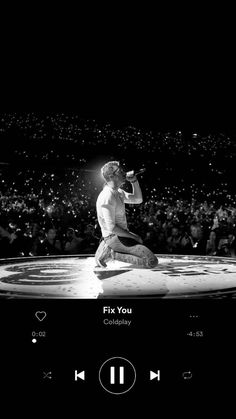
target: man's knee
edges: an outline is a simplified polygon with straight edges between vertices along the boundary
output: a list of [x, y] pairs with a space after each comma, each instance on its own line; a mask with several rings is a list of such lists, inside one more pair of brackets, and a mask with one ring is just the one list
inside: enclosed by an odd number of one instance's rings
[[158, 265], [158, 261], [157, 257], [153, 254], [151, 257], [147, 258], [147, 266], [152, 269], [153, 268], [154, 268]]
[[143, 245], [137, 245], [137, 256], [141, 257], [148, 268], [153, 268], [158, 265], [158, 260], [156, 256], [152, 253], [152, 251], [145, 246]]

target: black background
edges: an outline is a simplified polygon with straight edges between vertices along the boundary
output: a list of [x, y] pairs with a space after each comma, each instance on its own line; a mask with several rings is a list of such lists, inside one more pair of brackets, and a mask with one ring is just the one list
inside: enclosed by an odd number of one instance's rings
[[[199, 40], [190, 38], [188, 44], [184, 43], [190, 32], [187, 28], [182, 38], [171, 36], [167, 43], [160, 41], [159, 35], [145, 38], [142, 43], [133, 35], [135, 42], [129, 43], [124, 39], [103, 50], [104, 42], [93, 39], [85, 45], [81, 54], [81, 44], [63, 43], [59, 40], [53, 44], [39, 38], [32, 46], [14, 39], [3, 62], [1, 80], [1, 111], [77, 111], [85, 117], [115, 122], [122, 125], [131, 122], [138, 126], [164, 128], [215, 130], [222, 129], [235, 133], [235, 84], [232, 51], [227, 41], [221, 41], [212, 34], [207, 42], [204, 36]], [[139, 391], [145, 398], [156, 399], [156, 392], [148, 380], [148, 387], [143, 386], [146, 369], [165, 368], [170, 381], [163, 383], [163, 391], [177, 391], [180, 385], [185, 387], [184, 391], [192, 391], [194, 384], [186, 390], [186, 382], [171, 381], [171, 373], [194, 364], [198, 379], [196, 385], [199, 391], [208, 383], [220, 391], [229, 384], [229, 378], [234, 375], [235, 301], [195, 301], [191, 302], [150, 300], [124, 301], [127, 306], [131, 304], [135, 312], [135, 326], [131, 333], [107, 331], [100, 326], [99, 315], [103, 301], [43, 301], [43, 309], [49, 312], [48, 320], [50, 347], [33, 348], [29, 338], [34, 310], [42, 308], [41, 301], [1, 301], [1, 356], [4, 375], [5, 389], [9, 385], [19, 391], [23, 381], [25, 388], [42, 384], [35, 381], [34, 370], [52, 362], [56, 369], [62, 368], [62, 377], [68, 374], [67, 365], [75, 366], [82, 369], [91, 368], [92, 388], [91, 398], [98, 396], [106, 400], [109, 396], [96, 384], [95, 371], [110, 356], [125, 356], [139, 366], [140, 380], [136, 390], [124, 397], [136, 398]], [[200, 314], [206, 335], [203, 343], [188, 343], [181, 337], [188, 324], [187, 313], [193, 311]], [[66, 378], [56, 384], [66, 389], [71, 385]], [[87, 381], [80, 390], [85, 396], [90, 389]], [[9, 380], [9, 369], [17, 381]], [[197, 26], [196, 35], [200, 34]]]

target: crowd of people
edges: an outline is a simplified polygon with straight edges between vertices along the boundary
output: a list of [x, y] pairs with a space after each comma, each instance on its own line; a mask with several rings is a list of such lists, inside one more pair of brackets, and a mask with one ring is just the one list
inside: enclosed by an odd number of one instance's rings
[[119, 159], [130, 169], [133, 169], [135, 149], [135, 167], [147, 167], [146, 173], [139, 177], [144, 199], [142, 205], [127, 205], [127, 217], [130, 230], [142, 236], [144, 242], [154, 253], [210, 255], [236, 257], [236, 191], [234, 183], [234, 157], [236, 153], [236, 143], [233, 137], [220, 133], [214, 134], [184, 133], [180, 131], [158, 132], [136, 127], [115, 127], [111, 124], [83, 120], [75, 115], [66, 115], [62, 114], [50, 116], [6, 114], [0, 118], [0, 140], [5, 142], [6, 146], [0, 164], [0, 258], [69, 254], [94, 254], [100, 239], [101, 233], [97, 223], [95, 203], [102, 186], [102, 180], [99, 176], [99, 169], [104, 162], [100, 155], [104, 155], [105, 161]]
[[[0, 223], [0, 257], [31, 256], [36, 255], [88, 253], [94, 253], [98, 245], [101, 233], [97, 223], [95, 206], [94, 202], [99, 192], [84, 182], [82, 187], [78, 179], [77, 195], [73, 192], [64, 195], [63, 189], [52, 191], [51, 197], [42, 197], [33, 192], [24, 195], [5, 193], [0, 195], [1, 212]], [[157, 253], [213, 255], [236, 257], [235, 229], [236, 223], [236, 207], [231, 204], [227, 206], [218, 206], [210, 201], [199, 202], [195, 199], [188, 200], [180, 199], [176, 200], [165, 198], [158, 200], [158, 188], [155, 195], [151, 194], [152, 198], [144, 199], [143, 203], [138, 206], [131, 205], [127, 207], [127, 216], [130, 230], [141, 235], [145, 244]]]

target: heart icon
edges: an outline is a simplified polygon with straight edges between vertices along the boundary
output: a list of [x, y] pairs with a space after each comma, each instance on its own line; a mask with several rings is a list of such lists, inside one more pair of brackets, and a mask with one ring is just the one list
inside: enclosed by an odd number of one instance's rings
[[48, 314], [44, 311], [37, 311], [35, 314], [36, 317], [39, 321], [43, 321], [47, 315]]

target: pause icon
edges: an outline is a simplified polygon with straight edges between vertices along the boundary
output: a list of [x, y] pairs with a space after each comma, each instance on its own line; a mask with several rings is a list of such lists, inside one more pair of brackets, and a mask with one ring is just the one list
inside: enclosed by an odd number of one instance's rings
[[[119, 369], [119, 381], [118, 379], [119, 384], [124, 384], [124, 366], [120, 366]], [[115, 368], [116, 367], [112, 366], [110, 368], [110, 384], [115, 384]]]
[[125, 393], [130, 390], [133, 386], [136, 380], [136, 372], [134, 367], [132, 363], [128, 360], [124, 358], [120, 357], [114, 357], [105, 361], [102, 365], [99, 371], [99, 380], [101, 385], [104, 389], [110, 393], [115, 394], [121, 394]]

